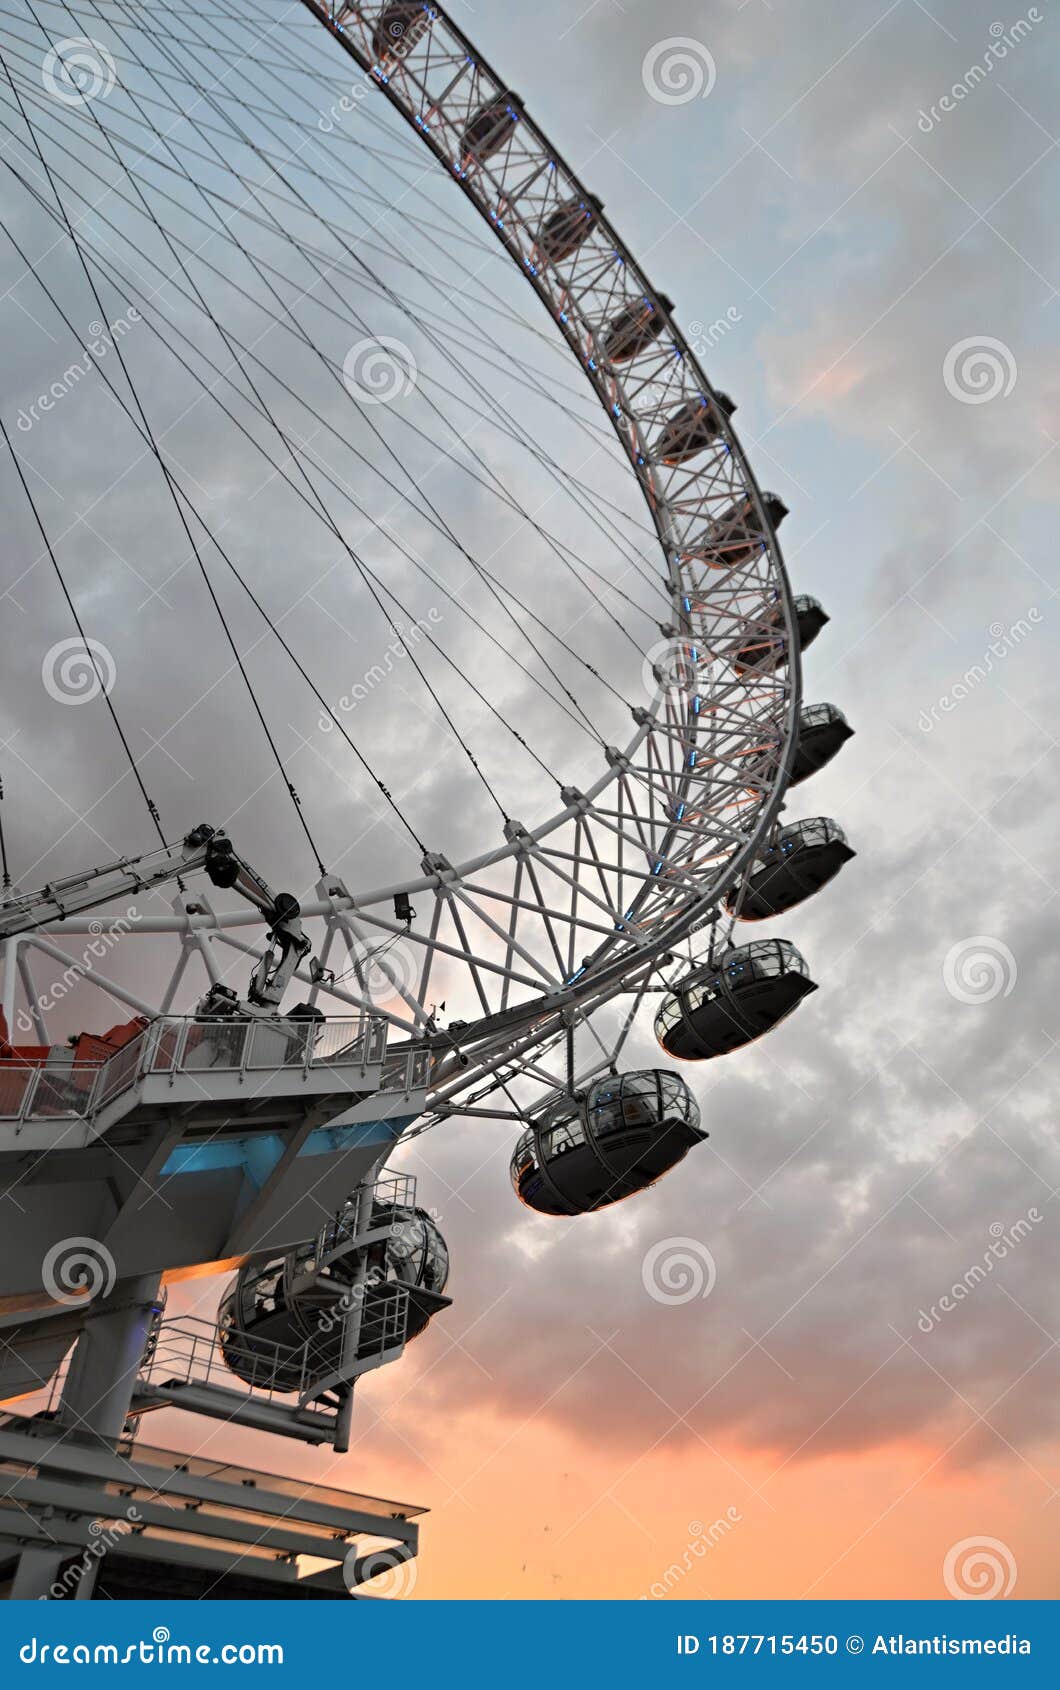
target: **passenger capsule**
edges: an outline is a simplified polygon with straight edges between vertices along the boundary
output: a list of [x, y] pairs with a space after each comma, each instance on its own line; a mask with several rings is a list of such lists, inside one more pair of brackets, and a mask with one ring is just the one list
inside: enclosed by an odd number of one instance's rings
[[384, 8], [378, 18], [372, 36], [373, 50], [378, 58], [390, 57], [402, 59], [427, 30], [431, 20], [430, 8], [419, 0], [397, 0]]
[[[724, 569], [744, 564], [757, 555], [767, 544], [767, 536], [751, 498], [747, 497], [734, 505], [713, 521], [697, 542], [689, 546], [683, 555], [701, 560], [709, 567]], [[764, 492], [761, 498], [770, 526], [775, 530], [788, 513], [788, 508], [776, 493]]]
[[627, 361], [649, 348], [665, 327], [665, 313], [673, 310], [673, 302], [666, 296], [661, 294], [654, 300], [647, 297], [631, 301], [618, 312], [604, 333], [603, 350], [605, 358], [613, 364]]
[[723, 431], [725, 422], [738, 407], [727, 394], [720, 392], [713, 396], [698, 394], [684, 402], [674, 413], [661, 431], [654, 447], [654, 457], [669, 467], [674, 467], [696, 456], [710, 446]]
[[703, 1060], [727, 1053], [748, 1044], [777, 1025], [796, 1008], [802, 998], [817, 989], [799, 952], [789, 941], [776, 939], [757, 941], [735, 949], [693, 970], [662, 1003], [655, 1020], [655, 1034], [662, 1048], [672, 1057], [687, 1060]]
[[462, 139], [463, 152], [480, 162], [492, 156], [508, 142], [523, 114], [521, 97], [511, 91], [506, 91], [479, 108], [465, 128]]
[[[782, 611], [779, 604], [774, 604], [740, 641], [732, 663], [738, 675], [750, 672], [771, 673], [787, 661], [789, 655]], [[811, 644], [829, 619], [818, 600], [808, 595], [797, 595], [792, 602], [800, 652]]]
[[[827, 703], [804, 706], [800, 713], [795, 750], [788, 786], [797, 785], [831, 761], [854, 732], [839, 709]], [[749, 790], [758, 791], [773, 778], [780, 757], [781, 740], [779, 734], [773, 747], [759, 749], [749, 757], [747, 765], [747, 781]]]
[[345, 1319], [351, 1303], [350, 1286], [363, 1282], [357, 1359], [379, 1355], [395, 1344], [395, 1320], [403, 1291], [408, 1298], [403, 1337], [415, 1337], [450, 1300], [443, 1295], [450, 1263], [445, 1239], [429, 1215], [419, 1209], [373, 1206], [372, 1226], [389, 1234], [367, 1245], [343, 1250], [353, 1237], [352, 1210], [348, 1209], [315, 1239], [268, 1260], [247, 1263], [231, 1283], [218, 1309], [220, 1350], [227, 1367], [252, 1387], [285, 1392], [305, 1389], [304, 1369], [311, 1364], [314, 1376], [324, 1377], [340, 1365]]
[[818, 599], [807, 593], [795, 596], [794, 605], [801, 651], [807, 649], [814, 641], [830, 619]]
[[739, 885], [731, 889], [725, 901], [730, 912], [750, 921], [770, 918], [786, 912], [814, 894], [838, 874], [843, 865], [855, 856], [841, 828], [827, 817], [806, 819], [784, 827], [761, 853], [747, 878], [741, 902]]
[[844, 744], [854, 733], [842, 712], [832, 704], [823, 703], [804, 707], [800, 714], [798, 739], [789, 783], [792, 787], [815, 773], [833, 759]]
[[543, 1214], [568, 1216], [596, 1211], [648, 1187], [681, 1160], [693, 1146], [708, 1136], [701, 1126], [698, 1107], [684, 1080], [670, 1071], [651, 1070], [601, 1078], [580, 1096], [560, 1095], [550, 1103], [520, 1137], [511, 1161], [511, 1182], [520, 1201]]
[[544, 222], [538, 235], [537, 244], [540, 253], [547, 261], [555, 263], [570, 257], [583, 243], [592, 231], [603, 208], [602, 202], [594, 196], [576, 195], [555, 209]]

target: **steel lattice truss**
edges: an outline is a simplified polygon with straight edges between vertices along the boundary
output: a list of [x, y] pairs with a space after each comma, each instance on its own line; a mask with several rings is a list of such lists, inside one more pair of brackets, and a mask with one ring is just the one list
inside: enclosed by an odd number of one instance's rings
[[[608, 747], [598, 779], [583, 792], [563, 787], [559, 812], [538, 825], [509, 824], [495, 847], [464, 863], [429, 854], [417, 879], [361, 893], [328, 876], [303, 912], [323, 922], [322, 962], [350, 955], [354, 979], [327, 993], [347, 1005], [378, 1007], [382, 998], [396, 1034], [429, 1044], [437, 1056], [432, 1106], [472, 1105], [517, 1077], [554, 1085], [548, 1053], [567, 1059], [570, 1030], [625, 992], [634, 1004], [666, 954], [711, 919], [723, 895], [750, 865], [781, 804], [798, 720], [800, 672], [791, 595], [767, 510], [738, 441], [723, 414], [715, 441], [691, 460], [669, 467], [660, 460], [659, 433], [682, 405], [713, 392], [700, 365], [642, 270], [603, 215], [569, 257], [551, 261], [541, 246], [544, 225], [563, 205], [588, 193], [525, 111], [500, 149], [480, 161], [464, 145], [473, 118], [508, 90], [438, 6], [368, 6], [302, 1], [410, 125], [489, 225], [537, 294], [608, 413], [651, 513], [672, 615], [651, 652], [659, 684], [650, 707], [634, 711], [633, 735], [623, 748]], [[199, 899], [197, 915], [177, 899], [172, 917], [143, 917], [135, 932], [174, 934], [182, 950], [161, 1008], [172, 1008], [188, 961], [197, 954], [217, 978], [216, 945], [255, 955], [252, 911], [214, 912]], [[663, 314], [662, 333], [625, 362], [612, 362], [604, 349], [609, 330], [624, 309], [647, 310]], [[441, 1032], [428, 1009], [441, 975], [450, 994], [455, 969], [469, 985], [473, 1019]], [[47, 934], [34, 934], [9, 953], [8, 995], [17, 971], [32, 1002], [27, 945], [68, 961]], [[783, 650], [785, 661], [738, 669], [737, 654], [764, 643]], [[402, 971], [386, 961], [389, 940], [400, 940], [417, 965]], [[417, 917], [409, 927], [393, 918], [398, 892], [416, 900]], [[599, 1039], [594, 1071], [616, 1058], [614, 1032]], [[142, 1009], [127, 990], [93, 973], [114, 995]], [[81, 918], [64, 924], [64, 933], [95, 930]], [[164, 7], [152, 27], [166, 30]]]

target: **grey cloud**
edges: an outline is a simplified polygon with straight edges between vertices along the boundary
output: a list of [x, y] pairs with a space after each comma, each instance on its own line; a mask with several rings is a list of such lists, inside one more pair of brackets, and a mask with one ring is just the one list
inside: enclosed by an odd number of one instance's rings
[[[789, 814], [835, 814], [860, 853], [838, 883], [783, 925], [804, 950], [822, 990], [766, 1044], [691, 1075], [713, 1138], [653, 1192], [609, 1215], [554, 1225], [519, 1211], [506, 1180], [511, 1128], [454, 1123], [416, 1142], [407, 1155], [453, 1244], [456, 1306], [408, 1358], [425, 1380], [393, 1414], [420, 1425], [422, 1401], [447, 1414], [495, 1403], [517, 1418], [538, 1410], [630, 1459], [656, 1437], [720, 1439], [793, 1459], [931, 1434], [960, 1462], [1034, 1452], [1056, 1429], [1055, 1319], [1056, 1076], [1054, 523], [1044, 465], [1058, 382], [1044, 340], [1057, 308], [1040, 278], [1056, 263], [1043, 137], [995, 85], [979, 88], [927, 136], [915, 124], [989, 40], [992, 7], [941, 0], [930, 7], [955, 41], [912, 4], [763, 6], [597, 7], [578, 25], [556, 5], [474, 22], [491, 59], [520, 66], [517, 84], [634, 244], [687, 323], [739, 305], [744, 321], [706, 359], [739, 399], [752, 459], [789, 499], [793, 578], [826, 598], [834, 620], [806, 660], [806, 693], [844, 706], [859, 732], [836, 767], [790, 797]], [[311, 871], [234, 678], [204, 698], [226, 656], [188, 567], [165, 589], [174, 609], [137, 610], [146, 590], [82, 524], [62, 550], [90, 630], [114, 648], [118, 706], [157, 739], [189, 711], [162, 750], [144, 765], [174, 825], [231, 813], [267, 846], [263, 869], [301, 884]], [[242, 494], [264, 477], [262, 460], [201, 406], [172, 448], [232, 519], [224, 534], [274, 613], [288, 611], [309, 580], [342, 562], [285, 626], [335, 703], [382, 657], [389, 635], [324, 528], [273, 485], [248, 510]], [[47, 704], [38, 679], [43, 652], [69, 629], [47, 570], [36, 568], [4, 617], [7, 711], [20, 732], [3, 764], [19, 859], [67, 866], [99, 859], [101, 843], [83, 823], [48, 857], [57, 837], [122, 771], [101, 716]], [[416, 857], [272, 647], [255, 652], [254, 673], [328, 855], [351, 882], [376, 884]], [[434, 847], [457, 855], [495, 837], [496, 817], [404, 663], [348, 717]], [[568, 625], [584, 610], [585, 594], [539, 538], [448, 463], [430, 478], [441, 509], [473, 551]], [[64, 494], [40, 493], [54, 525], [87, 508], [131, 434], [99, 395], [81, 386], [24, 439], [28, 460]], [[446, 647], [565, 779], [583, 778], [586, 754], [568, 719], [463, 620], [445, 613]], [[105, 496], [92, 520], [155, 587], [185, 552], [161, 497], [138, 476]], [[423, 661], [530, 821], [555, 799], [554, 786], [433, 659]], [[671, 111], [651, 103], [640, 81], [644, 52], [667, 34], [703, 39], [720, 67], [710, 99]], [[707, 1300], [664, 1308], [641, 1285], [644, 1251], [666, 1237], [699, 1238], [717, 1259], [718, 1286]], [[27, 277], [4, 306], [14, 405], [32, 401], [41, 369], [62, 371], [74, 344], [28, 327], [21, 306], [57, 332]], [[954, 342], [979, 333], [1010, 344], [1020, 373], [1009, 397], [963, 406], [944, 389], [941, 364]], [[1019, 968], [1011, 995], [969, 1006], [946, 995], [941, 968], [953, 944], [982, 932], [1006, 943]], [[340, 361], [357, 330], [352, 313], [410, 342], [428, 373], [452, 381], [420, 328], [351, 287], [345, 323], [305, 304], [298, 313]], [[1008, 625], [1037, 604], [1044, 621], [926, 735], [917, 720], [981, 658], [996, 620]], [[499, 397], [568, 466], [583, 463], [587, 437], [567, 418], [493, 371]], [[927, 1334], [916, 1323], [987, 1250], [995, 1221], [1009, 1228], [1035, 1206], [1044, 1220]], [[1055, 32], [1051, 15], [994, 77], [1040, 121]], [[336, 440], [354, 421], [336, 384], [321, 383], [324, 460], [374, 507], [382, 487]], [[436, 601], [429, 585], [345, 509], [342, 529], [418, 615]], [[578, 644], [633, 696], [640, 667], [596, 608], [578, 626]], [[396, 502], [393, 525], [449, 586], [464, 582], [460, 561], [408, 500]], [[614, 570], [617, 542], [555, 497], [544, 520], [600, 571]], [[640, 514], [613, 455], [584, 472], [617, 507], [619, 536], [650, 560]], [[486, 437], [487, 459], [533, 509], [552, 485], [510, 441]], [[175, 415], [190, 385], [139, 328], [128, 355]], [[116, 850], [149, 842], [127, 779], [92, 819]], [[626, 711], [555, 651], [556, 670], [619, 739]], [[83, 327], [93, 309], [68, 255], [58, 251], [47, 274]], [[242, 642], [256, 636], [255, 617], [214, 557], [209, 561]], [[15, 225], [39, 257], [55, 229], [17, 193]], [[490, 327], [552, 380], [537, 338], [494, 317]], [[7, 555], [17, 563], [40, 550], [25, 510], [14, 504]], [[383, 429], [416, 480], [432, 455], [388, 419]], [[300, 363], [289, 338], [274, 330], [263, 343], [278, 375]], [[161, 300], [212, 357], [220, 351], [172, 293]], [[646, 1014], [627, 1052], [631, 1065], [657, 1060]], [[935, 170], [978, 208], [1004, 193], [988, 231]], [[409, 1370], [376, 1386], [381, 1406], [409, 1392]], [[483, 1368], [443, 1348], [449, 1322]], [[382, 468], [387, 453], [362, 429], [355, 441]], [[242, 335], [262, 325], [249, 304], [232, 317]], [[379, 261], [394, 287], [413, 287], [405, 269]], [[364, 163], [379, 191], [392, 187], [383, 164]], [[489, 621], [488, 594], [473, 588], [468, 603]], [[651, 594], [630, 575], [627, 589], [648, 610]], [[444, 404], [454, 435], [468, 413]]]

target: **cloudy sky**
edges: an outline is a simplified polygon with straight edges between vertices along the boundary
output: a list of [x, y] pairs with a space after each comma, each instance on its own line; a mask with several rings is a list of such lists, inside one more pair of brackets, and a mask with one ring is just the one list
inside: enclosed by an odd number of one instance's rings
[[[787, 813], [834, 815], [859, 853], [837, 883], [786, 922], [822, 989], [768, 1041], [689, 1076], [712, 1136], [668, 1181], [612, 1214], [559, 1223], [521, 1212], [508, 1187], [509, 1127], [457, 1122], [416, 1142], [402, 1158], [451, 1242], [453, 1306], [398, 1366], [364, 1385], [356, 1446], [327, 1476], [428, 1505], [418, 1596], [937, 1596], [984, 1538], [990, 1578], [1021, 1596], [1057, 1595], [1058, 1404], [1056, 1030], [1056, 518], [1056, 20], [1048, 3], [1004, 13], [978, 0], [716, 0], [711, 5], [601, 0], [583, 10], [544, 0], [534, 8], [454, 8], [454, 17], [515, 86], [675, 305], [714, 382], [739, 400], [738, 426], [759, 478], [792, 507], [782, 537], [795, 588], [819, 595], [833, 619], [806, 660], [805, 697], [839, 703], [858, 732], [836, 764], [792, 796]], [[32, 162], [10, 87], [3, 98], [6, 220], [24, 251], [3, 251], [4, 324], [13, 370], [3, 410], [90, 631], [114, 654], [122, 710], [170, 832], [233, 809], [299, 888], [307, 865], [171, 515], [140, 473], [113, 480], [134, 457], [109, 404], [79, 384], [42, 423], [16, 420], [71, 356], [72, 337], [37, 287], [42, 274], [83, 337], [94, 312], [74, 259], [29, 189]], [[151, 841], [105, 724], [42, 689], [42, 661], [73, 630], [8, 464], [3, 733], [8, 840], [28, 881]], [[328, 544], [230, 427], [183, 416], [192, 389], [141, 322], [123, 342], [217, 528], [317, 665], [326, 698], [338, 700], [386, 647], [385, 618], [332, 563]], [[454, 238], [414, 234], [455, 286], [437, 306], [451, 334], [478, 318], [503, 345], [474, 366], [516, 422], [578, 474], [594, 440], [591, 479], [609, 523], [558, 497], [545, 518], [550, 534], [623, 584], [630, 626], [650, 626], [649, 541], [614, 454], [573, 386], [560, 411], [539, 388], [569, 377], [498, 261], [457, 242], [476, 231], [432, 181], [415, 204]], [[534, 510], [552, 485], [521, 439], [494, 429], [436, 479], [437, 507], [508, 584], [541, 594], [622, 687], [640, 669], [542, 534], [468, 478], [463, 464], [486, 462]], [[495, 826], [465, 758], [400, 664], [356, 718], [383, 774], [454, 853]], [[253, 669], [329, 858], [363, 884], [402, 846], [278, 659], [255, 647]], [[582, 748], [535, 676], [513, 671], [395, 547], [344, 507], [343, 521], [412, 616], [442, 608], [449, 647], [556, 764], [580, 772]], [[407, 339], [427, 382], [391, 440], [413, 477], [435, 458], [406, 425], [463, 431], [472, 395], [401, 312], [355, 275], [338, 278], [345, 313], [300, 318], [340, 363], [358, 320]], [[386, 245], [402, 216], [369, 209], [416, 170], [410, 142], [357, 110], [338, 125], [363, 184], [347, 216], [389, 284], [429, 295]], [[118, 191], [85, 230], [116, 267], [100, 288], [112, 324], [167, 256]], [[358, 417], [359, 476], [331, 433], [342, 392], [320, 378], [320, 456], [380, 520], [387, 450]], [[74, 208], [122, 171], [75, 140], [82, 115], [49, 111], [37, 77], [40, 118]], [[529, 810], [548, 796], [494, 717], [452, 683], [447, 700]], [[168, 1437], [322, 1478], [321, 1457], [174, 1421]], [[398, 498], [390, 521], [454, 588], [465, 582], [420, 506]], [[104, 38], [122, 62], [114, 5], [40, 6], [47, 31]], [[644, 1264], [673, 1243], [706, 1273], [697, 1295], [662, 1294]], [[28, 82], [46, 41], [5, 12], [3, 49]], [[661, 47], [678, 39], [695, 85], [651, 86]], [[212, 357], [199, 315], [176, 287], [154, 300]], [[310, 354], [269, 333], [274, 398]], [[192, 190], [159, 173], [143, 179], [178, 196], [170, 228], [192, 241]], [[316, 118], [350, 81], [321, 48]], [[265, 332], [258, 302], [232, 303], [234, 333]], [[231, 99], [263, 101], [270, 66], [259, 63]], [[243, 601], [227, 594], [238, 642], [259, 637]], [[655, 1061], [647, 1025], [628, 1050], [633, 1066]], [[140, 273], [118, 260], [135, 233]], [[585, 695], [604, 725], [613, 699]]]

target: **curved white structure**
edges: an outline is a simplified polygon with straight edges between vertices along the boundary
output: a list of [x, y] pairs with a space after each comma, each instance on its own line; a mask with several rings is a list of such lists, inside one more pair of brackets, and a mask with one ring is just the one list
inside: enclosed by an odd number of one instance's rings
[[[431, 1103], [445, 1110], [485, 1080], [487, 1089], [525, 1071], [528, 1054], [565, 1039], [572, 1026], [623, 992], [639, 994], [661, 958], [710, 917], [754, 859], [781, 803], [794, 750], [800, 700], [799, 632], [774, 529], [784, 505], [760, 492], [730, 423], [731, 402], [717, 397], [661, 295], [528, 111], [441, 8], [409, 1], [372, 6], [302, 2], [410, 126], [482, 217], [532, 287], [609, 415], [652, 517], [671, 615], [646, 657], [660, 684], [649, 705], [635, 710], [630, 740], [602, 756], [598, 777], [581, 792], [565, 786], [555, 815], [514, 823], [469, 861], [429, 853], [417, 878], [361, 891], [328, 875], [302, 912], [328, 927], [322, 957], [336, 943], [350, 946], [356, 976], [328, 993], [340, 1004], [385, 1012], [395, 1034], [429, 1047], [436, 1059]], [[181, 935], [181, 959], [161, 1006], [144, 1005], [112, 981], [113, 995], [138, 1010], [173, 1009], [187, 956], [219, 942], [254, 951], [238, 930], [261, 924], [256, 912], [187, 910], [187, 900], [170, 916], [143, 915], [135, 933]], [[439, 966], [465, 978], [465, 1020], [440, 1031], [428, 1009]], [[417, 956], [417, 967], [400, 978], [381, 953], [373, 963], [378, 992], [355, 966], [392, 936]], [[400, 922], [393, 907], [395, 897], [417, 899], [417, 920]], [[10, 953], [4, 995], [12, 1008], [20, 957]], [[747, 665], [746, 653], [766, 645], [779, 659]], [[85, 917], [65, 922], [64, 933], [96, 930]], [[33, 934], [14, 944], [48, 946], [48, 935]], [[272, 39], [285, 22], [262, 13]], [[165, 10], [153, 28], [166, 32]]]

